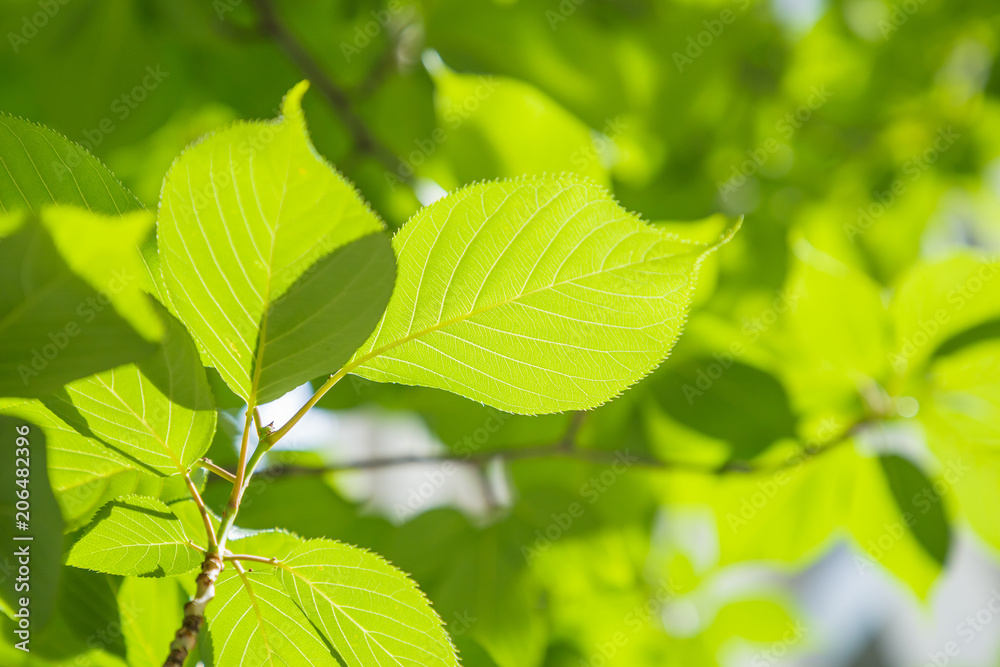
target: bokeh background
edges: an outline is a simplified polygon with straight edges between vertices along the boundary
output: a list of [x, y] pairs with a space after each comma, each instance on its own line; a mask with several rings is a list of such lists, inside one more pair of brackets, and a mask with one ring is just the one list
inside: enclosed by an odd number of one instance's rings
[[[0, 110], [50, 126], [95, 153], [152, 210], [174, 156], [201, 136], [234, 120], [273, 117], [283, 93], [304, 77], [313, 83], [304, 105], [314, 142], [394, 229], [419, 207], [470, 181], [543, 173], [574, 172], [609, 187], [623, 206], [654, 222], [711, 239], [732, 216], [746, 215], [740, 236], [705, 265], [694, 310], [675, 353], [654, 376], [609, 405], [582, 416], [510, 417], [440, 391], [370, 384], [350, 377], [327, 396], [252, 489], [240, 520], [248, 528], [288, 527], [306, 536], [327, 536], [372, 548], [413, 574], [447, 623], [467, 666], [506, 667], [709, 665], [1000, 666], [1000, 347], [1000, 288], [979, 267], [1000, 248], [1000, 82], [996, 69], [1000, 3], [985, 0], [6, 0], [0, 6]], [[28, 664], [82, 664], [73, 650], [113, 613], [94, 602], [94, 618], [37, 650]], [[231, 403], [211, 456], [230, 465], [242, 415]], [[282, 423], [310, 394], [306, 388], [264, 409], [265, 420]], [[339, 471], [359, 461], [428, 456], [428, 462]], [[591, 455], [539, 456], [525, 451], [571, 441]], [[904, 457], [911, 486], [892, 485], [890, 455]], [[925, 482], [937, 486], [924, 505], [912, 500]], [[209, 484], [211, 501], [221, 506], [225, 488]], [[918, 528], [899, 520], [910, 502]], [[114, 656], [118, 638], [101, 645]]]

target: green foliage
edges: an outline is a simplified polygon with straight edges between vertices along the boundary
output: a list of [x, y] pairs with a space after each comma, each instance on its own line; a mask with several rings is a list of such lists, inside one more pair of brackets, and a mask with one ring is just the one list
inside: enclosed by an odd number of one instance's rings
[[216, 416], [212, 393], [203, 369], [198, 362], [197, 350], [184, 328], [168, 314], [163, 313], [168, 327], [163, 340], [153, 355], [136, 364], [126, 365], [73, 382], [43, 402], [77, 432], [86, 435], [116, 452], [139, 468], [161, 475], [184, 474], [207, 450], [215, 432]]
[[38, 213], [44, 205], [55, 204], [73, 205], [99, 214], [114, 215], [142, 209], [141, 205], [114, 177], [100, 162], [84, 149], [47, 128], [0, 114], [0, 151], [4, 155], [3, 170], [0, 174], [0, 209], [5, 213], [24, 209]]
[[355, 547], [326, 540], [313, 540], [297, 546], [282, 561], [279, 574], [286, 591], [333, 646], [343, 661], [367, 667], [402, 661], [431, 666], [457, 665], [454, 651], [439, 619], [415, 584], [402, 573], [377, 556]]
[[[468, 667], [705, 666], [827, 649], [826, 627], [806, 627], [785, 582], [818, 576], [810, 566], [845, 544], [859, 577], [889, 575], [925, 606], [960, 577], [967, 545], [999, 563], [1000, 373], [996, 159], [1000, 152], [996, 18], [988, 1], [922, 3], [915, 13], [898, 14], [899, 2], [808, 3], [817, 15], [795, 14], [803, 3], [679, 0], [652, 3], [274, 0], [59, 2], [12, 0], [0, 8], [10, 48], [0, 51], [7, 110], [58, 130], [0, 114], [0, 454], [25, 423], [32, 431], [32, 652], [13, 648], [15, 595], [6, 576], [0, 606], [0, 664], [18, 667], [162, 665], [190, 601], [204, 601], [204, 625], [185, 665], [464, 665]], [[227, 556], [212, 595], [196, 572]], [[307, 382], [315, 393], [292, 418], [289, 392]], [[749, 570], [767, 573], [752, 591], [731, 584]]]
[[393, 241], [399, 263], [397, 287], [375, 334], [356, 354], [350, 368], [365, 378], [443, 388], [512, 413], [533, 414], [594, 407], [610, 399], [649, 372], [666, 355], [679, 334], [693, 290], [693, 279], [703, 258], [718, 246], [698, 245], [655, 229], [623, 210], [599, 188], [573, 180], [547, 179], [480, 184], [464, 189], [424, 209], [402, 228]]
[[[272, 123], [243, 123], [214, 135], [181, 154], [165, 178], [157, 228], [163, 274], [171, 304], [206, 354], [206, 361], [218, 370], [233, 391], [254, 405], [275, 399], [308, 379], [337, 370], [374, 327], [391, 289], [391, 256], [376, 244], [363, 247], [368, 257], [356, 250], [328, 256], [331, 252], [366, 235], [379, 233], [383, 225], [348, 183], [317, 155], [307, 136], [300, 102], [308, 84], [301, 84], [289, 92], [282, 105], [282, 120]], [[353, 275], [364, 288], [350, 294], [350, 311], [320, 291], [316, 282]], [[308, 275], [307, 271], [323, 257], [323, 262]]]
[[144, 270], [135, 246], [152, 230], [152, 216], [141, 211], [114, 218], [65, 207], [50, 207], [37, 216], [23, 216], [0, 237], [0, 277], [5, 285], [0, 301], [0, 395], [41, 397], [67, 382], [147, 356], [154, 348], [151, 342], [161, 334], [161, 325], [138, 281]]
[[197, 567], [202, 557], [186, 534], [180, 520], [163, 502], [151, 497], [131, 495], [112, 500], [99, 511], [92, 522], [69, 551], [67, 563], [74, 566], [112, 574], [127, 576], [161, 577], [187, 573]]

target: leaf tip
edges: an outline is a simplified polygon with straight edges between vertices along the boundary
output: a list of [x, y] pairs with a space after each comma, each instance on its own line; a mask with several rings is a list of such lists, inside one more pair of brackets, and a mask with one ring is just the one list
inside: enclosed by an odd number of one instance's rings
[[304, 95], [310, 86], [309, 80], [305, 79], [295, 85], [283, 98], [281, 108], [283, 116], [287, 118], [300, 116], [302, 113], [301, 103]]

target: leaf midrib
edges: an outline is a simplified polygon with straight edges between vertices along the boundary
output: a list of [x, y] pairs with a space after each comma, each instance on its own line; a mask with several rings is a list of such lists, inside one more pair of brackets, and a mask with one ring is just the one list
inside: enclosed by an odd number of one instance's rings
[[[547, 290], [605, 273], [610, 273], [638, 266], [653, 261], [646, 257], [639, 261], [621, 265], [610, 269], [603, 269], [558, 282], [554, 282], [529, 291], [517, 294], [507, 299], [475, 309], [405, 336], [380, 347], [346, 364], [339, 374], [344, 374], [383, 354], [388, 351], [406, 343], [444, 328], [472, 318], [479, 314], [517, 302], [522, 299]], [[703, 257], [716, 248], [719, 244], [714, 244], [709, 246], [699, 245], [700, 250], [669, 256], [671, 260], [699, 254]], [[412, 308], [416, 309], [417, 305], [415, 301]]]

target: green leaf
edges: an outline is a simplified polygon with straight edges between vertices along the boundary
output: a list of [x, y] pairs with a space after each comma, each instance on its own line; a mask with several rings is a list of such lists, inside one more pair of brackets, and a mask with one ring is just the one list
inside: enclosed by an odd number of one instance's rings
[[[260, 403], [275, 399], [306, 379], [338, 370], [369, 332], [382, 295], [391, 283], [389, 254], [378, 252], [376, 240], [328, 258], [307, 276], [308, 269], [333, 251], [357, 239], [380, 232], [384, 227], [351, 186], [317, 154], [307, 135], [301, 102], [308, 83], [302, 82], [285, 97], [280, 121], [239, 124], [213, 135], [182, 153], [165, 178], [158, 219], [158, 245], [165, 284], [173, 308], [227, 384], [247, 402]], [[327, 280], [342, 280], [346, 273], [366, 287], [351, 294], [344, 284], [327, 284]], [[320, 306], [335, 300], [339, 326], [331, 327], [332, 309]], [[305, 313], [316, 313], [299, 331]], [[311, 344], [303, 355], [301, 339], [308, 338]], [[376, 257], [362, 257], [360, 251], [366, 249]]]
[[[246, 562], [252, 571], [241, 573], [232, 565], [227, 566], [216, 582], [216, 596], [207, 612], [216, 665], [240, 667], [247, 665], [339, 665], [311, 622], [285, 591], [274, 567]], [[229, 542], [229, 549], [235, 553], [249, 553], [268, 556], [279, 555], [289, 550], [281, 544], [294, 545], [298, 540], [282, 533], [265, 533]]]
[[[460, 74], [442, 66], [431, 70], [435, 85], [435, 103], [439, 128], [433, 137], [441, 136], [440, 142], [459, 183], [465, 183], [488, 177], [511, 177], [569, 172], [588, 178], [603, 186], [609, 185], [609, 176], [604, 162], [608, 157], [598, 151], [595, 135], [587, 125], [550, 97], [532, 85], [511, 78]], [[618, 132], [618, 122], [614, 121], [610, 134]], [[607, 145], [603, 138], [599, 145]]]
[[152, 216], [142, 211], [111, 219], [66, 206], [45, 208], [38, 220], [31, 218], [22, 221], [13, 232], [0, 239], [0, 283], [5, 286], [0, 295], [0, 395], [35, 397], [44, 395], [67, 382], [141, 358], [153, 352], [153, 342], [162, 334], [162, 327], [148, 297], [140, 291], [143, 266], [136, 246], [151, 229]]
[[[885, 377], [888, 371], [888, 352], [891, 342], [890, 320], [877, 285], [870, 277], [835, 261], [817, 250], [805, 245], [800, 258], [794, 265], [788, 283], [789, 313], [781, 316], [782, 328], [789, 338], [778, 342], [782, 346], [780, 358], [783, 368], [782, 376], [799, 414], [807, 415], [814, 411], [828, 414], [832, 406], [841, 407], [845, 404], [855, 407], [859, 389]], [[773, 309], [766, 312], [775, 316], [780, 314]]]
[[100, 510], [92, 523], [70, 550], [67, 565], [118, 575], [161, 577], [187, 573], [198, 567], [203, 559], [201, 552], [193, 547], [183, 529], [182, 523], [162, 501], [154, 498], [132, 495], [109, 502]]
[[658, 405], [674, 420], [699, 432], [728, 443], [732, 459], [750, 460], [780, 438], [795, 438], [795, 420], [786, 391], [777, 378], [761, 370], [721, 355], [696, 359], [679, 364], [666, 364], [652, 379], [650, 390]]
[[[46, 461], [46, 439], [42, 431], [34, 424], [16, 417], [0, 415], [0, 446], [4, 459], [3, 472], [0, 476], [0, 539], [3, 545], [2, 557], [3, 573], [9, 573], [0, 580], [0, 608], [11, 617], [20, 610], [19, 600], [25, 596], [25, 592], [17, 590], [15, 573], [21, 561], [15, 554], [26, 547], [29, 552], [31, 576], [29, 597], [31, 620], [40, 629], [48, 621], [56, 599], [60, 570], [63, 522], [50, 485]], [[17, 527], [16, 521], [25, 521], [27, 529]], [[17, 473], [22, 470], [28, 471], [23, 478]], [[28, 541], [19, 538], [31, 537]]]
[[193, 342], [182, 325], [161, 308], [161, 315], [167, 323], [167, 332], [156, 353], [137, 364], [119, 367], [69, 384], [61, 391], [44, 401], [49, 408], [71, 426], [121, 455], [138, 467], [165, 476], [184, 472], [208, 450], [215, 432], [216, 416], [213, 395]]
[[16, 118], [0, 114], [0, 210], [6, 212], [25, 209], [37, 212], [44, 206], [50, 204], [69, 204], [107, 215], [116, 215], [143, 208], [137, 199], [123, 187], [103, 164], [81, 147], [47, 128]]
[[457, 665], [457, 657], [440, 620], [416, 585], [401, 572], [376, 555], [358, 548], [327, 540], [312, 540], [301, 545], [280, 563], [280, 577], [285, 589], [333, 646], [345, 664], [372, 667], [393, 663], [427, 667]]
[[969, 254], [959, 254], [942, 261], [917, 264], [901, 281], [890, 308], [896, 331], [896, 338], [890, 357], [894, 370], [899, 374], [909, 371], [920, 370], [937, 349], [952, 337], [1000, 317], [1000, 264]]
[[130, 667], [157, 667], [163, 663], [166, 650], [183, 620], [183, 610], [186, 600], [176, 580], [168, 578], [157, 579], [128, 577], [123, 580], [118, 591], [117, 600], [121, 615], [121, 631], [125, 641], [127, 661]]
[[651, 371], [668, 354], [683, 325], [701, 260], [729, 237], [714, 245], [697, 244], [658, 230], [625, 211], [601, 188], [571, 178], [516, 180], [475, 185], [447, 197], [417, 213], [393, 239], [398, 265], [398, 284], [380, 325], [346, 368], [369, 379], [443, 388], [512, 413], [531, 414], [590, 408], [607, 401]]
[[953, 499], [962, 516], [982, 539], [995, 550], [1000, 550], [1000, 525], [997, 521], [995, 508], [1000, 501], [1000, 387], [996, 380], [1000, 371], [1000, 341], [992, 340], [978, 343], [939, 360], [933, 365], [925, 395], [921, 395], [919, 418], [927, 432], [927, 442], [940, 464], [942, 475], [946, 479], [949, 500]]
[[951, 543], [951, 533], [941, 498], [932, 483], [920, 469], [908, 460], [898, 455], [882, 455], [879, 460], [893, 496], [904, 518], [906, 524], [921, 545], [934, 560], [944, 565], [950, 551]]
[[32, 421], [40, 426], [46, 437], [50, 481], [68, 532], [85, 526], [101, 506], [117, 497], [136, 493], [153, 485], [154, 477], [137, 470], [124, 458], [92, 438], [88, 438], [69, 426], [37, 400], [18, 400], [0, 401], [0, 413]]
[[371, 234], [344, 246], [318, 261], [286, 294], [272, 303], [267, 317], [269, 338], [266, 359], [261, 366], [258, 400], [263, 402], [282, 395], [291, 389], [316, 378], [316, 369], [338, 370], [372, 332], [383, 314], [392, 292], [395, 272], [395, 259], [389, 239], [384, 234]]

